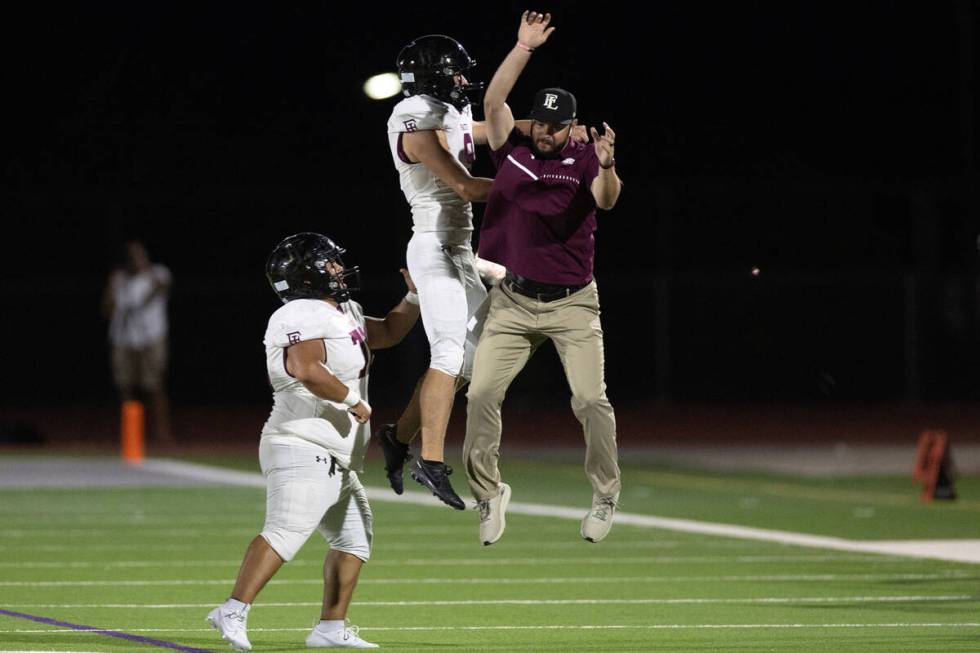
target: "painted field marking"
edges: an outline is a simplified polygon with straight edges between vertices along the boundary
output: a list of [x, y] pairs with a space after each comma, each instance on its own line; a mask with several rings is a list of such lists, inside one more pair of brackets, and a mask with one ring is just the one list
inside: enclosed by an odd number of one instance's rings
[[[980, 563], [980, 540], [896, 541], [861, 541], [829, 536], [823, 536], [771, 529], [765, 529], [691, 520], [659, 517], [619, 511], [615, 517], [615, 524], [637, 526], [704, 535], [774, 542], [791, 545], [861, 553], [871, 553], [974, 563]], [[264, 479], [261, 474], [214, 468], [208, 466], [169, 460], [148, 460], [143, 464], [147, 469], [184, 478], [252, 487], [264, 487]], [[511, 502], [507, 510], [514, 514], [581, 520], [584, 514], [584, 509], [531, 503]], [[442, 507], [432, 496], [420, 492], [408, 492], [397, 496], [386, 488], [367, 488], [370, 500], [376, 501]]]
[[[688, 605], [759, 604], [763, 605], [830, 604], [948, 602], [980, 601], [980, 595], [958, 595], [845, 596], [789, 597], [723, 598], [621, 599], [495, 599], [473, 600], [363, 601], [353, 601], [352, 607], [412, 607], [521, 605], [525, 606], [546, 605], [583, 605], [587, 606], [606, 605]], [[214, 607], [214, 603], [172, 604], [11, 604], [20, 609], [153, 609], [158, 610], [205, 609]], [[257, 605], [262, 608], [281, 607], [313, 607], [322, 605], [320, 601], [291, 602], [270, 602], [260, 601]]]
[[[58, 627], [65, 628], [61, 632], [76, 632], [81, 631], [144, 644], [180, 651], [184, 653], [213, 653], [209, 650], [190, 647], [172, 642], [145, 637], [114, 629], [99, 628], [91, 626], [70, 623], [46, 617], [0, 609], [0, 615], [27, 620]], [[135, 632], [148, 632], [150, 631], [138, 630]], [[8, 632], [18, 632], [16, 631], [4, 631]]]
[[[771, 624], [623, 624], [577, 625], [544, 624], [540, 625], [506, 626], [483, 625], [465, 626], [435, 626], [359, 627], [361, 631], [381, 632], [388, 631], [400, 632], [409, 631], [492, 631], [527, 630], [716, 630], [739, 629], [866, 629], [957, 628], [980, 628], [980, 622], [951, 622], [947, 623], [931, 622], [898, 622], [894, 623], [825, 623], [811, 624], [793, 623]], [[174, 628], [139, 628], [129, 632], [175, 633], [182, 634], [186, 633], [215, 632], [209, 628], [178, 629]], [[0, 630], [3, 634], [54, 634], [76, 632], [72, 630], [38, 630]], [[250, 628], [248, 632], [309, 632], [310, 626], [300, 628]]]
[[[430, 566], [436, 564], [448, 564], [454, 566], [494, 566], [499, 564], [536, 566], [541, 565], [611, 565], [704, 563], [751, 564], [789, 562], [854, 562], [881, 561], [880, 556], [840, 555], [742, 556], [638, 556], [614, 558], [562, 557], [487, 558], [483, 559], [463, 558], [423, 558], [372, 560], [372, 566]], [[240, 567], [241, 560], [223, 560], [153, 561], [140, 560], [107, 562], [85, 561], [59, 562], [16, 562], [0, 563], [0, 568], [27, 569], [86, 569], [198, 567]], [[322, 560], [292, 560], [289, 567], [322, 567]], [[897, 558], [886, 562], [905, 562], [909, 559]]]
[[[368, 578], [359, 580], [359, 585], [445, 584], [455, 585], [478, 584], [505, 584], [516, 585], [609, 583], [618, 584], [694, 582], [813, 582], [836, 581], [906, 581], [929, 580], [980, 580], [980, 573], [961, 571], [951, 571], [938, 573], [872, 574], [783, 574], [761, 575], [615, 576], [586, 577], [582, 576], [529, 578], [525, 577], [495, 577], [459, 578], [430, 577], [424, 578]], [[150, 586], [191, 586], [224, 585], [229, 583], [231, 579], [177, 579], [162, 580], [98, 580], [76, 581], [0, 581], [0, 587], [127, 587]], [[322, 585], [322, 578], [310, 579], [272, 579], [268, 585]]]

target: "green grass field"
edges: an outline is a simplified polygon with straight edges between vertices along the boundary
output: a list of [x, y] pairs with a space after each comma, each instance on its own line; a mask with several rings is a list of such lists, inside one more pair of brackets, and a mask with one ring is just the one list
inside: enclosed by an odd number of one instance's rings
[[[366, 566], [349, 616], [364, 638], [396, 651], [943, 651], [980, 651], [980, 565], [825, 550], [620, 525], [597, 546], [580, 540], [577, 520], [509, 514], [505, 538], [490, 548], [477, 543], [475, 511], [455, 512], [434, 502], [428, 507], [375, 501], [375, 548], [372, 562]], [[0, 491], [0, 609], [147, 637], [198, 649], [231, 650], [203, 620], [208, 610], [228, 596], [244, 548], [263, 523], [264, 495], [261, 489], [178, 488]], [[863, 539], [980, 538], [980, 478], [961, 478], [959, 502], [920, 505], [916, 487], [906, 478], [812, 479], [625, 465], [623, 511]], [[305, 634], [318, 617], [323, 542], [317, 535], [262, 593], [249, 618], [250, 635], [255, 651], [303, 650]], [[163, 651], [156, 646], [0, 615], [0, 651]], [[579, 465], [508, 462], [503, 469], [518, 501], [587, 508], [590, 493]], [[378, 461], [370, 461], [365, 483], [379, 487], [384, 481]], [[251, 458], [216, 461], [228, 466], [255, 469]]]

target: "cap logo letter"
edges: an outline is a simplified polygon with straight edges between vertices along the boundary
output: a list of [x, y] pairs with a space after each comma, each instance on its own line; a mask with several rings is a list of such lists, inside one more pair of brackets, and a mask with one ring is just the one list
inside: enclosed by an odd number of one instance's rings
[[543, 107], [553, 110], [557, 110], [556, 102], [558, 98], [558, 96], [554, 94], [547, 93], [544, 98]]

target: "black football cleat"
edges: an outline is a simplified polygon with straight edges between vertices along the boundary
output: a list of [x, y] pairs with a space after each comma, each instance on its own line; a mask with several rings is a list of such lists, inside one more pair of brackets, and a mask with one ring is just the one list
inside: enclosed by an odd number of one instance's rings
[[419, 457], [411, 467], [410, 473], [412, 478], [427, 488], [444, 503], [457, 510], [465, 510], [465, 504], [453, 489], [448, 478], [453, 470], [443, 462], [426, 462]]
[[397, 424], [385, 424], [378, 430], [376, 437], [380, 443], [384, 454], [386, 475], [390, 485], [396, 494], [401, 495], [404, 489], [403, 484], [403, 467], [406, 462], [412, 459], [408, 445], [397, 440]]

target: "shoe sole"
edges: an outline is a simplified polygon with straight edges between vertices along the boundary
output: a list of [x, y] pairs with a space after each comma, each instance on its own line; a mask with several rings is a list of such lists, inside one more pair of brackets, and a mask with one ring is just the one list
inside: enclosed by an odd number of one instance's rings
[[506, 512], [512, 492], [510, 486], [504, 483], [501, 483], [502, 490], [501, 492], [502, 496], [500, 508], [501, 518], [501, 527], [499, 532], [496, 537], [488, 541], [483, 542], [484, 546], [488, 546], [498, 541], [502, 536], [506, 527], [506, 520], [505, 518]]
[[216, 622], [209, 614], [205, 619], [214, 629], [218, 631], [224, 641], [228, 642], [229, 644], [234, 650], [242, 652], [246, 652], [252, 650], [249, 648], [241, 647], [236, 645], [230, 641], [226, 635], [222, 632], [219, 626]]
[[[584, 525], [580, 530], [581, 537], [585, 540], [591, 543], [597, 543], [603, 540], [608, 536], [608, 532], [600, 538], [594, 539], [585, 535], [583, 531]], [[610, 528], [611, 530], [611, 525]]]
[[431, 482], [423, 475], [413, 468], [410, 472], [411, 478], [429, 490], [432, 494], [434, 496], [446, 505], [457, 510], [465, 510], [465, 504], [457, 497], [461, 505], [455, 505], [441, 496], [436, 490]]
[[396, 481], [392, 474], [387, 474], [386, 472], [386, 477], [392, 490], [398, 495], [402, 495], [404, 491], [404, 486], [403, 481], [401, 475], [397, 476], [398, 480]]

